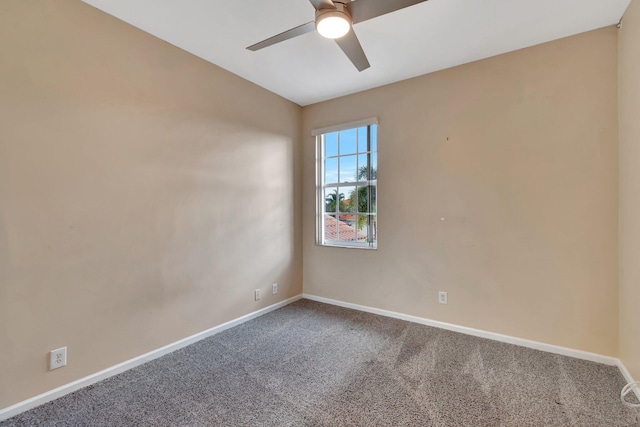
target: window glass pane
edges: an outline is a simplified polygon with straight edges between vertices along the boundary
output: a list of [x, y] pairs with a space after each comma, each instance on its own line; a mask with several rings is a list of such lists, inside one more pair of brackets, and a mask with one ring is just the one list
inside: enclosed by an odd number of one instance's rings
[[367, 151], [367, 128], [366, 126], [364, 127], [358, 128], [358, 152], [362, 153]]
[[331, 158], [325, 160], [325, 169], [324, 184], [338, 183], [338, 158]]
[[369, 219], [369, 215], [358, 215], [358, 219], [357, 226], [358, 230], [357, 235], [357, 242], [369, 242], [369, 225], [368, 223]]
[[377, 151], [377, 125], [371, 125], [371, 150], [373, 151]]
[[348, 213], [356, 212], [357, 203], [356, 188], [354, 187], [340, 187], [339, 190], [344, 196], [343, 202], [340, 206], [340, 211]]
[[377, 213], [377, 186], [369, 186], [368, 189], [371, 193], [371, 201], [370, 212], [375, 213]]
[[325, 240], [337, 240], [338, 232], [338, 223], [336, 219], [335, 215], [331, 215], [325, 214], [323, 218], [324, 224], [324, 236]]
[[335, 133], [330, 133], [325, 135], [325, 150], [324, 157], [337, 156], [338, 154], [338, 132], [333, 132]]
[[343, 156], [339, 157], [340, 169], [340, 178], [339, 182], [352, 182], [356, 181], [356, 172], [357, 168], [356, 161], [356, 155], [349, 156]]
[[371, 179], [377, 179], [377, 153], [372, 153], [371, 156], [371, 162], [372, 174], [373, 178]]
[[324, 188], [325, 213], [335, 213], [339, 207], [340, 203], [344, 203], [344, 194], [339, 193], [337, 188], [333, 187], [333, 188]]
[[357, 224], [356, 226], [357, 218], [355, 214], [340, 214], [338, 218], [338, 222], [337, 226], [338, 232], [336, 240], [343, 242], [355, 242], [356, 238]]
[[355, 212], [356, 210], [357, 196], [355, 187], [342, 187], [338, 190], [345, 195], [344, 201], [340, 206], [340, 212], [338, 215], [338, 227], [339, 231], [338, 240], [345, 242], [354, 242], [356, 238], [357, 216]]
[[[358, 205], [357, 203], [358, 212], [363, 213], [368, 213], [373, 212], [373, 206], [375, 203], [375, 194], [376, 192], [375, 187], [371, 186], [372, 187], [358, 187]], [[369, 192], [371, 192], [371, 200], [369, 200]]]
[[364, 181], [368, 180], [368, 168], [367, 164], [368, 160], [368, 155], [366, 154], [359, 154], [358, 157], [357, 180], [360, 181]]
[[340, 131], [340, 150], [339, 155], [351, 154], [355, 154], [357, 150], [357, 134], [356, 129], [348, 129], [350, 130]]
[[369, 239], [370, 237], [370, 242], [376, 244], [377, 246], [377, 215], [372, 215], [370, 221], [371, 221], [370, 232]]

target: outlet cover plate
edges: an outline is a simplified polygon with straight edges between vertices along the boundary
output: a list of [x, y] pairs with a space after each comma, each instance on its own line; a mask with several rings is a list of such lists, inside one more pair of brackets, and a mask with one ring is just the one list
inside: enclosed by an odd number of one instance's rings
[[63, 347], [58, 349], [50, 351], [50, 370], [57, 369], [67, 365], [67, 347]]
[[448, 304], [448, 297], [447, 292], [441, 291], [439, 293], [439, 303], [442, 304]]

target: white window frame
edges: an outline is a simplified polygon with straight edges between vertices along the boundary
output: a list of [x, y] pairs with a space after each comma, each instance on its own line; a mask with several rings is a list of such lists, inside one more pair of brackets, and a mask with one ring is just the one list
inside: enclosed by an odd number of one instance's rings
[[[376, 205], [378, 200], [377, 189], [377, 174], [375, 179], [363, 181], [327, 183], [324, 182], [325, 170], [325, 155], [324, 138], [326, 134], [368, 126], [367, 135], [367, 139], [368, 151], [367, 162], [370, 166], [372, 153], [371, 148], [371, 133], [370, 126], [378, 124], [378, 118], [369, 118], [361, 120], [313, 130], [312, 133], [316, 140], [316, 191], [317, 195], [316, 202], [316, 245], [323, 246], [349, 248], [355, 248], [373, 250], [377, 250], [377, 211], [374, 215], [368, 214], [376, 217], [376, 240], [368, 242], [330, 240], [326, 239], [324, 234], [325, 214], [325, 188], [356, 187], [354, 188], [373, 186], [376, 188]], [[368, 236], [372, 236], [372, 230], [371, 223], [369, 223]], [[378, 152], [378, 142], [376, 139], [376, 155]], [[338, 158], [342, 157], [338, 152], [338, 156], [329, 156]], [[336, 215], [336, 220], [339, 220], [339, 215]], [[357, 215], [361, 214], [356, 212]]]

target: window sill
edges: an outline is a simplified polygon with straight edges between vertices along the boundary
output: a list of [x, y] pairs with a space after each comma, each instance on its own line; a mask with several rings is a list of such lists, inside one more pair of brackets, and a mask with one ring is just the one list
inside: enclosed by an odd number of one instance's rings
[[363, 246], [351, 245], [333, 244], [331, 243], [316, 243], [316, 246], [321, 247], [339, 248], [350, 249], [372, 250], [378, 250], [377, 246], [375, 247], [368, 246], [362, 245]]

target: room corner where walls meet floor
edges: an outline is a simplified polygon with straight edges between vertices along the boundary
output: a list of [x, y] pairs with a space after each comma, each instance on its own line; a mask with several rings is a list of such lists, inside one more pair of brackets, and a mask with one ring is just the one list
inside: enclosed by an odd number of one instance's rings
[[[305, 299], [335, 306], [405, 321], [472, 336], [546, 352], [602, 364], [617, 367], [627, 382], [634, 381], [622, 362], [617, 358], [582, 351], [489, 332], [405, 314], [331, 299], [308, 294], [301, 294], [296, 296], [248, 314], [171, 344], [109, 368], [97, 373], [62, 386], [9, 407], [0, 410], [0, 421], [7, 419], [78, 390], [119, 374], [229, 329], [289, 305], [301, 299]], [[635, 389], [638, 400], [640, 396]]]

